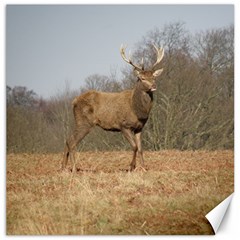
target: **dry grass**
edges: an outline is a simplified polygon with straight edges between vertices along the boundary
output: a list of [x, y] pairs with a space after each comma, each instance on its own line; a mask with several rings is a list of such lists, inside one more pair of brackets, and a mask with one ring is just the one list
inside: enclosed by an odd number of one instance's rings
[[75, 173], [58, 171], [62, 154], [8, 154], [7, 159], [7, 235], [53, 235], [70, 234], [78, 235], [87, 234], [145, 234], [149, 235], [164, 234], [213, 234], [212, 228], [204, 216], [216, 205], [233, 192], [233, 151], [214, 151], [210, 152], [204, 151], [188, 152], [172, 151], [162, 151], [160, 152], [145, 152], [146, 163], [149, 170], [147, 172], [137, 171], [131, 173], [118, 170], [128, 166], [131, 158], [131, 152], [89, 152], [79, 153], [77, 165], [81, 169], [93, 171], [80, 171]]

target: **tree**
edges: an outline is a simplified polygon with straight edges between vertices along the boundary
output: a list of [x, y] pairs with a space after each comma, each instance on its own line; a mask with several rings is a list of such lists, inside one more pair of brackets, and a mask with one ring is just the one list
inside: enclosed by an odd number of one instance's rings
[[81, 88], [81, 92], [84, 92], [89, 90], [93, 90], [111, 92], [116, 92], [121, 90], [121, 88], [120, 84], [116, 79], [116, 75], [115, 77], [114, 72], [112, 72], [110, 77], [103, 75], [95, 74], [91, 75], [85, 79], [85, 83], [84, 87]]
[[29, 90], [25, 87], [21, 86], [17, 86], [12, 89], [8, 86], [7, 87], [7, 101], [8, 105], [17, 106], [28, 107], [32, 108], [36, 107], [37, 103], [38, 103], [38, 99], [37, 95], [33, 90]]
[[[234, 67], [233, 62], [233, 26], [227, 27], [222, 29], [208, 30], [192, 36], [184, 29], [184, 24], [179, 22], [166, 25], [161, 29], [156, 28], [148, 33], [138, 44], [138, 48], [133, 55], [139, 61], [144, 56], [146, 65], [150, 65], [156, 60], [152, 58], [153, 54], [145, 56], [145, 52], [150, 52], [154, 50], [152, 44], [164, 46], [165, 52], [163, 63], [164, 70], [161, 79], [158, 83], [158, 89], [155, 95], [156, 101], [145, 130], [145, 147], [156, 150], [169, 148], [188, 149], [193, 149], [206, 148], [211, 149], [233, 147], [233, 71]], [[205, 69], [209, 65], [204, 65], [206, 57], [211, 63], [211, 68]], [[202, 47], [196, 44], [196, 42], [202, 42]]]
[[[164, 47], [165, 55], [161, 64], [164, 69], [163, 73], [157, 83], [157, 90], [154, 94], [155, 102], [148, 121], [144, 129], [143, 144], [145, 149], [151, 150], [170, 149], [206, 149], [233, 148], [234, 122], [234, 26], [232, 25], [226, 27], [207, 30], [191, 35], [186, 29], [183, 22], [173, 22], [161, 28], [155, 28], [144, 36], [136, 45], [132, 58], [134, 62], [139, 63], [143, 57], [146, 68], [156, 62], [153, 44]], [[62, 151], [66, 139], [74, 123], [71, 103], [75, 96], [88, 90], [94, 90], [110, 92], [115, 92], [131, 88], [136, 83], [136, 78], [130, 68], [123, 68], [121, 78], [117, 77], [116, 71], [112, 70], [108, 76], [96, 74], [91, 75], [86, 78], [84, 86], [78, 91], [72, 91], [66, 82], [66, 87], [47, 100], [38, 97], [35, 92], [24, 87], [18, 86], [12, 88], [8, 86], [6, 90], [7, 104], [7, 150], [15, 152], [58, 152]], [[128, 145], [119, 134], [105, 132], [99, 128], [89, 134], [80, 144], [80, 150], [100, 150], [129, 149]]]

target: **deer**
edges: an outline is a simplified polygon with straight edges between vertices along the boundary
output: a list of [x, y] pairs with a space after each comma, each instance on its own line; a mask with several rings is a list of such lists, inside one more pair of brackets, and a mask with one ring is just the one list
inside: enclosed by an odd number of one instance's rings
[[65, 170], [69, 159], [73, 159], [75, 169], [75, 159], [76, 147], [87, 134], [96, 126], [97, 126], [107, 131], [113, 131], [122, 133], [123, 135], [130, 144], [132, 148], [133, 154], [132, 160], [130, 164], [130, 171], [136, 170], [136, 159], [138, 155], [140, 159], [141, 168], [145, 169], [141, 139], [143, 128], [147, 121], [153, 105], [153, 93], [157, 88], [156, 81], [163, 71], [163, 68], [159, 68], [159, 64], [163, 58], [164, 54], [164, 50], [161, 46], [159, 49], [156, 45], [153, 45], [157, 55], [157, 60], [149, 70], [145, 70], [144, 66], [143, 59], [141, 65], [134, 64], [129, 56], [127, 59], [125, 52], [126, 48], [121, 44], [120, 51], [123, 60], [133, 67], [133, 72], [136, 77], [136, 82], [133, 89], [113, 93], [90, 90], [74, 98], [72, 102], [72, 105], [75, 122], [75, 127], [72, 134], [66, 141], [61, 168]]

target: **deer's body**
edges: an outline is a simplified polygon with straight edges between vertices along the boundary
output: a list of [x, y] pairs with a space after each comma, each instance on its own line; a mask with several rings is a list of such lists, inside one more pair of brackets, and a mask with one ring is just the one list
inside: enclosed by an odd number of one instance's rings
[[97, 125], [105, 130], [116, 131], [120, 131], [124, 128], [130, 129], [135, 132], [140, 131], [143, 127], [148, 118], [148, 116], [152, 106], [152, 92], [147, 93], [139, 89], [136, 88], [132, 90], [128, 90], [118, 93], [109, 93], [94, 91], [89, 91], [81, 95], [73, 100], [73, 106], [74, 114], [76, 122], [81, 121], [84, 117], [89, 124], [89, 125], [93, 126]]
[[66, 166], [69, 157], [72, 153], [73, 159], [76, 146], [90, 131], [95, 126], [99, 126], [105, 130], [122, 132], [131, 145], [133, 150], [133, 157], [130, 170], [134, 170], [136, 166], [136, 156], [138, 152], [139, 154], [142, 166], [144, 165], [141, 143], [141, 132], [149, 116], [150, 111], [152, 107], [153, 97], [153, 91], [156, 90], [155, 77], [159, 76], [162, 70], [148, 71], [141, 70], [129, 61], [130, 64], [134, 66], [138, 80], [133, 90], [127, 90], [117, 93], [110, 93], [95, 91], [89, 91], [75, 98], [72, 103], [75, 122], [75, 129], [71, 137], [67, 140], [64, 152], [64, 158], [62, 164], [63, 170]]

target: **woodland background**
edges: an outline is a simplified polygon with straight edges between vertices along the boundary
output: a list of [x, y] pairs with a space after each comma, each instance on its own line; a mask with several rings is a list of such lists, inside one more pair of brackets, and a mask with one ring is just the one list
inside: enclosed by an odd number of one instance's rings
[[[185, 24], [181, 22], [168, 23], [162, 28], [156, 28], [147, 33], [136, 45], [132, 58], [137, 64], [144, 55], [145, 65], [150, 66], [157, 59], [152, 44], [159, 46], [164, 46], [165, 54], [162, 64], [164, 70], [158, 82], [158, 88], [154, 95], [154, 105], [143, 133], [143, 145], [145, 150], [160, 150], [167, 149], [190, 150], [204, 149], [208, 150], [225, 149], [233, 149], [234, 145], [234, 26], [230, 25], [223, 28], [210, 29], [192, 34], [185, 28]], [[108, 76], [97, 74], [93, 74], [85, 79], [85, 85], [77, 90], [71, 90], [70, 84], [66, 82], [66, 88], [47, 99], [42, 99], [34, 91], [22, 86], [7, 87], [6, 91], [7, 101], [7, 153], [51, 153], [63, 151], [64, 144], [74, 125], [71, 103], [74, 97], [90, 89], [111, 92], [116, 92], [133, 87], [136, 80], [130, 67], [126, 66], [121, 72], [120, 77], [113, 68]], [[106, 132], [96, 127], [79, 145], [79, 150], [83, 151], [108, 150], [126, 150], [130, 148], [126, 140], [119, 133]]]

